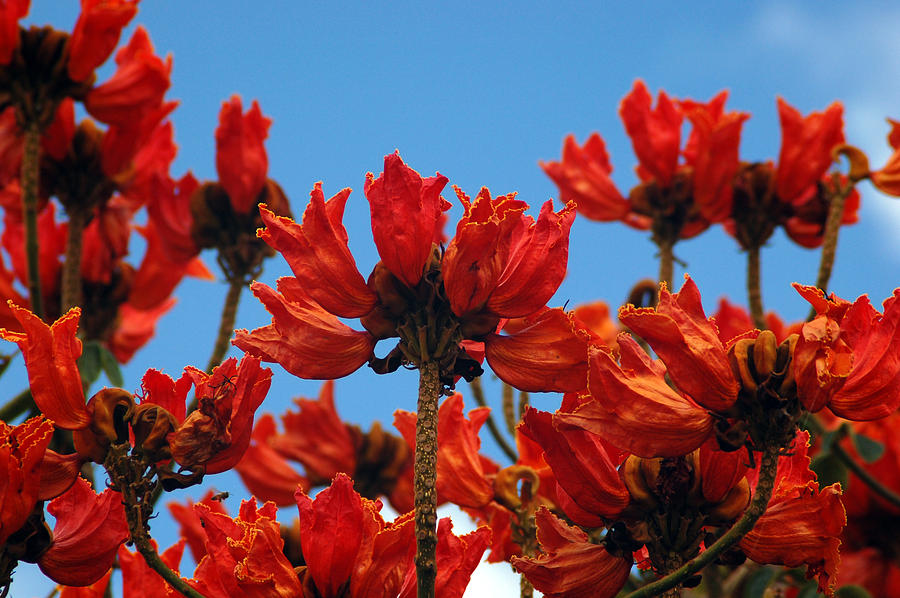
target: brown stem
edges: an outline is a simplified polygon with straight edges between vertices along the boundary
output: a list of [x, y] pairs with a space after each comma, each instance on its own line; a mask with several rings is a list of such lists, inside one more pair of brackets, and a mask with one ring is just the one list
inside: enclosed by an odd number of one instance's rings
[[21, 176], [24, 230], [25, 234], [25, 253], [27, 261], [28, 283], [32, 312], [40, 318], [44, 318], [43, 299], [41, 288], [38, 235], [37, 226], [37, 213], [40, 155], [40, 128], [36, 119], [27, 123], [24, 132], [24, 145], [21, 169]]
[[437, 502], [436, 484], [438, 401], [441, 391], [438, 363], [431, 361], [424, 361], [419, 366], [420, 377], [417, 410], [416, 443], [414, 466], [415, 525], [416, 547], [415, 561], [417, 577], [417, 598], [435, 598], [437, 533], [436, 528], [437, 518], [436, 514]]
[[839, 439], [836, 439], [832, 445], [832, 452], [864, 483], [878, 495], [896, 507], [900, 507], [900, 496], [889, 488], [885, 486], [852, 457], [839, 443]]
[[87, 211], [77, 206], [72, 206], [68, 211], [68, 233], [66, 245], [65, 261], [62, 274], [61, 295], [61, 314], [73, 307], [81, 305], [82, 299], [82, 285], [81, 268], [83, 232], [87, 219]]
[[711, 563], [720, 555], [743, 538], [753, 527], [766, 510], [774, 485], [776, 475], [779, 449], [775, 447], [767, 447], [761, 459], [760, 471], [755, 494], [749, 506], [740, 519], [720, 538], [702, 553], [681, 567], [657, 581], [650, 583], [627, 595], [626, 598], [647, 598], [660, 595], [664, 592], [679, 585]]
[[764, 314], [761, 294], [760, 275], [760, 248], [757, 244], [747, 249], [747, 286], [750, 312], [755, 326], [761, 330], [766, 328]]
[[518, 414], [518, 418], [520, 422], [524, 416], [526, 409], [530, 403], [530, 396], [528, 392], [524, 391], [520, 391], [519, 395]]
[[212, 354], [205, 370], [209, 373], [222, 362], [230, 346], [229, 342], [234, 332], [234, 328], [240, 296], [245, 284], [242, 277], [233, 277], [229, 279], [229, 287], [221, 315], [219, 330]]
[[667, 240], [660, 240], [658, 243], [660, 260], [659, 275], [659, 281], [667, 283], [667, 287], [671, 288], [674, 272], [674, 262], [673, 243]]
[[[839, 174], [835, 173], [832, 180], [832, 187], [829, 199], [829, 208], [823, 236], [823, 243], [816, 283], [816, 287], [825, 292], [829, 282], [835, 258], [839, 231], [843, 216], [845, 201], [853, 188], [853, 184], [842, 185]], [[813, 307], [807, 319], [810, 321], [816, 317], [816, 312]]]
[[122, 494], [126, 517], [132, 542], [149, 567], [155, 571], [173, 588], [188, 598], [205, 598], [205, 596], [193, 588], [182, 578], [165, 564], [153, 546], [148, 530], [147, 522], [152, 512], [152, 507], [146, 500], [153, 488], [158, 482], [145, 476], [149, 465], [146, 461], [137, 459], [127, 454], [130, 448], [128, 444], [111, 445], [104, 466], [110, 478], [111, 486]]
[[[507, 457], [515, 463], [518, 459], [518, 454], [508, 442], [501, 432], [493, 416], [493, 410], [486, 420], [488, 429], [495, 441]], [[476, 402], [480, 406], [484, 408], [487, 404], [483, 388], [480, 382], [480, 376], [472, 380], [469, 384]]]
[[518, 423], [514, 402], [514, 391], [511, 385], [504, 382], [502, 385], [502, 406], [505, 423], [510, 434], [514, 436], [516, 427]]

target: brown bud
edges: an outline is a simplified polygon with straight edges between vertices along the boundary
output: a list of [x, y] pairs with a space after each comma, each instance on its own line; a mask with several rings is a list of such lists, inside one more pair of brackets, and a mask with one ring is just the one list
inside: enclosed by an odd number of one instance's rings
[[170, 433], [174, 432], [177, 427], [177, 422], [174, 416], [167, 410], [161, 406], [150, 403], [145, 403], [135, 407], [131, 416], [131, 423], [135, 439], [135, 448], [141, 450], [154, 461], [170, 459], [172, 455], [167, 438]]
[[104, 388], [93, 396], [87, 404], [87, 409], [91, 417], [91, 422], [88, 427], [74, 432], [73, 436], [76, 450], [83, 456], [101, 464], [105, 459], [108, 448], [111, 444], [128, 442], [129, 438], [126, 416], [135, 405], [131, 393], [119, 388]]
[[841, 156], [847, 157], [849, 165], [849, 171], [847, 175], [850, 181], [854, 183], [869, 177], [870, 173], [870, 168], [868, 159], [865, 153], [857, 147], [847, 144], [843, 144], [832, 149], [832, 157], [835, 161]]
[[733, 487], [732, 487], [723, 499], [710, 511], [708, 522], [713, 525], [720, 524], [724, 524], [732, 521], [742, 514], [748, 505], [751, 497], [749, 483], [746, 477]]
[[641, 470], [644, 459], [631, 454], [625, 461], [623, 480], [631, 496], [631, 503], [647, 509], [652, 509], [656, 507], [658, 503], [656, 499], [654, 491], [655, 487], [655, 477], [651, 485], [648, 483]]
[[[530, 467], [522, 465], [515, 465], [504, 468], [497, 473], [494, 482], [495, 500], [506, 507], [514, 511], [520, 509], [523, 504], [523, 499], [530, 502], [537, 491], [539, 486], [539, 478], [536, 472]], [[520, 496], [519, 481], [523, 482], [523, 491]], [[527, 489], [524, 484], [529, 485]]]
[[769, 330], [762, 330], [754, 343], [753, 352], [753, 364], [756, 375], [756, 379], [760, 384], [767, 379], [774, 369], [776, 363], [777, 353], [777, 343], [776, 338], [773, 332]]
[[754, 347], [754, 341], [751, 339], [742, 339], [734, 343], [728, 352], [729, 361], [736, 378], [741, 381], [743, 389], [751, 393], [755, 393], [758, 387], [755, 378], [750, 370], [748, 358], [750, 353]]

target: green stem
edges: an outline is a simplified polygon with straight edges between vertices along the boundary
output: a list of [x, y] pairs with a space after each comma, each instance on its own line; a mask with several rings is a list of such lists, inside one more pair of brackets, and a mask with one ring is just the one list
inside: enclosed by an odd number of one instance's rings
[[885, 486], [876, 478], [859, 464], [839, 443], [839, 439], [835, 439], [832, 445], [832, 452], [864, 483], [872, 489], [872, 491], [896, 507], [900, 507], [900, 496]]
[[[498, 445], [507, 457], [514, 463], [518, 461], [518, 455], [502, 434], [493, 416], [493, 410], [486, 420], [487, 427], [489, 431]], [[474, 399], [479, 406], [484, 407], [487, 405], [483, 388], [480, 382], [480, 377], [473, 379], [470, 384]]]
[[229, 342], [234, 332], [234, 328], [240, 296], [245, 284], [242, 277], [233, 277], [229, 279], [229, 287], [221, 315], [219, 330], [212, 354], [206, 369], [207, 373], [211, 373], [214, 368], [221, 364], [230, 346]]
[[8, 423], [30, 410], [34, 405], [30, 388], [21, 392], [0, 408], [0, 421]]
[[[826, 292], [832, 271], [835, 258], [839, 231], [843, 216], [845, 201], [853, 188], [853, 184], [842, 185], [839, 174], [835, 173], [832, 182], [833, 186], [829, 201], [829, 208], [823, 236], [823, 243], [816, 283], [816, 287]], [[814, 307], [807, 318], [809, 322], [816, 317], [816, 312]]]
[[81, 271], [83, 231], [87, 220], [87, 214], [85, 210], [77, 206], [73, 206], [68, 211], [68, 233], [66, 245], [65, 261], [62, 274], [61, 295], [61, 314], [73, 307], [81, 305], [82, 301], [82, 282]]
[[720, 555], [737, 543], [751, 530], [767, 508], [775, 482], [779, 449], [775, 447], [767, 447], [761, 459], [760, 471], [755, 494], [749, 506], [742, 516], [719, 540], [707, 547], [705, 551], [670, 574], [627, 595], [626, 598], [647, 598], [660, 595], [670, 589], [676, 587], [714, 561]]
[[666, 240], [658, 242], [660, 260], [659, 277], [659, 282], [665, 282], [670, 291], [674, 274], [674, 255], [673, 251], [674, 243]]
[[24, 132], [24, 145], [21, 169], [21, 178], [23, 205], [23, 214], [25, 238], [25, 253], [27, 262], [28, 282], [32, 312], [38, 317], [43, 319], [44, 315], [40, 276], [38, 235], [37, 226], [37, 209], [40, 157], [40, 128], [36, 119], [27, 123]]
[[765, 329], [765, 324], [764, 313], [761, 294], [760, 273], [760, 248], [757, 244], [747, 249], [747, 286], [750, 312], [755, 326], [761, 330]]
[[419, 384], [414, 471], [415, 518], [417, 593], [417, 598], [435, 598], [437, 532], [436, 534], [437, 514], [436, 468], [438, 443], [437, 433], [438, 413], [438, 401], [441, 390], [438, 363], [431, 361], [425, 361], [419, 365], [420, 379]]

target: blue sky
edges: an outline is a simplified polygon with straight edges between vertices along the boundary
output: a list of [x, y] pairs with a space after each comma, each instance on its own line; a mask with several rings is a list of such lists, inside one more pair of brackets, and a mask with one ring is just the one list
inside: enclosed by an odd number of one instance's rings
[[[888, 156], [886, 116], [900, 117], [900, 8], [886, 2], [857, 5], [834, 2], [779, 3], [586, 3], [564, 2], [346, 3], [210, 1], [170, 2], [145, 0], [134, 23], [145, 25], [159, 53], [174, 55], [173, 84], [168, 96], [182, 101], [172, 117], [179, 150], [172, 175], [191, 169], [199, 179], [215, 179], [213, 134], [222, 102], [236, 92], [248, 103], [255, 98], [273, 122], [268, 143], [270, 176], [284, 187], [298, 216], [315, 181], [323, 180], [326, 197], [348, 185], [354, 189], [344, 216], [351, 247], [364, 276], [377, 261], [362, 187], [366, 171], [380, 172], [384, 155], [398, 149], [406, 162], [426, 176], [439, 171], [472, 195], [484, 184], [497, 194], [516, 190], [534, 209], [558, 191], [537, 166], [538, 160], [559, 159], [563, 138], [573, 132], [580, 142], [596, 130], [606, 139], [619, 188], [625, 193], [634, 182], [635, 159], [616, 110], [637, 77], [675, 97], [706, 100], [725, 87], [731, 92], [727, 107], [754, 115], [744, 126], [741, 158], [751, 161], [777, 158], [780, 138], [774, 99], [779, 95], [805, 113], [843, 100], [847, 140], [865, 150], [877, 166]], [[649, 235], [618, 225], [578, 219], [572, 230], [569, 275], [550, 304], [573, 305], [602, 298], [617, 306], [633, 283], [658, 271]], [[900, 281], [900, 204], [864, 185], [860, 224], [842, 230], [832, 288], [847, 299], [868, 292], [877, 306]], [[186, 364], [202, 367], [208, 359], [226, 289], [223, 283], [187, 281], [177, 290], [179, 304], [162, 320], [157, 337], [125, 368], [126, 387], [137, 389], [143, 371], [152, 366], [176, 376]], [[709, 311], [724, 294], [744, 305], [744, 255], [719, 227], [675, 247], [680, 259], [697, 282]], [[349, 420], [366, 426], [376, 418], [389, 424], [395, 408], [414, 409], [415, 372], [378, 376], [365, 369], [336, 384], [337, 409]], [[819, 253], [795, 247], [780, 231], [762, 252], [764, 303], [790, 321], [803, 317], [808, 307], [789, 287], [790, 281], [813, 283]], [[275, 365], [274, 383], [263, 409], [280, 414], [295, 395], [316, 396], [320, 383], [298, 380]], [[36, 0], [26, 24], [51, 24], [70, 31], [78, 13], [77, 1]], [[246, 292], [238, 314], [238, 327], [253, 328], [269, 323], [268, 313]], [[46, 595], [35, 568], [20, 566], [15, 595]], [[225, 474], [208, 479], [218, 488], [231, 490], [233, 511], [245, 493], [233, 475]], [[290, 272], [280, 257], [269, 261], [261, 280], [269, 283]], [[534, 398], [538, 408], [556, 409], [559, 398], [549, 395]], [[174, 540], [173, 529], [155, 527], [164, 546]], [[492, 591], [496, 597], [517, 595], [516, 587]], [[452, 231], [461, 209], [452, 210], [448, 232]], [[205, 260], [215, 270], [214, 255]]]

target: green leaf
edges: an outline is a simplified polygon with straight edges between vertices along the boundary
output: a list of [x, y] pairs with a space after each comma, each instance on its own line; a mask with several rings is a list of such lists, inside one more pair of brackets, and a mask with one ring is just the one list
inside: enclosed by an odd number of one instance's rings
[[101, 357], [100, 353], [101, 347], [99, 343], [95, 341], [84, 341], [82, 347], [82, 354], [77, 361], [78, 368], [81, 375], [83, 385], [88, 389], [98, 378], [101, 371]]
[[817, 475], [820, 487], [824, 487], [832, 484], [838, 482], [845, 488], [847, 487], [848, 473], [847, 467], [839, 458], [832, 454], [828, 454], [819, 456], [812, 460], [810, 467]]
[[870, 593], [862, 587], [857, 585], [849, 585], [841, 588], [836, 591], [835, 596], [839, 598], [872, 598]]
[[831, 453], [831, 448], [835, 440], [837, 435], [836, 431], [829, 431], [822, 434], [821, 441], [820, 449], [821, 453]]
[[99, 362], [109, 381], [112, 385], [120, 388], [124, 386], [124, 381], [119, 364], [115, 357], [106, 347], [99, 346]]
[[763, 567], [753, 573], [744, 587], [743, 598], [756, 598], [764, 595], [765, 590], [778, 574], [778, 569], [771, 567]]
[[852, 435], [854, 446], [860, 457], [867, 463], [872, 463], [876, 461], [883, 455], [885, 448], [883, 444], [859, 433]]
[[849, 585], [841, 588], [836, 591], [835, 596], [839, 598], [872, 598], [870, 593], [862, 587], [857, 585]]
[[814, 580], [812, 580], [803, 585], [798, 593], [796, 598], [815, 598], [818, 594], [818, 583]]

